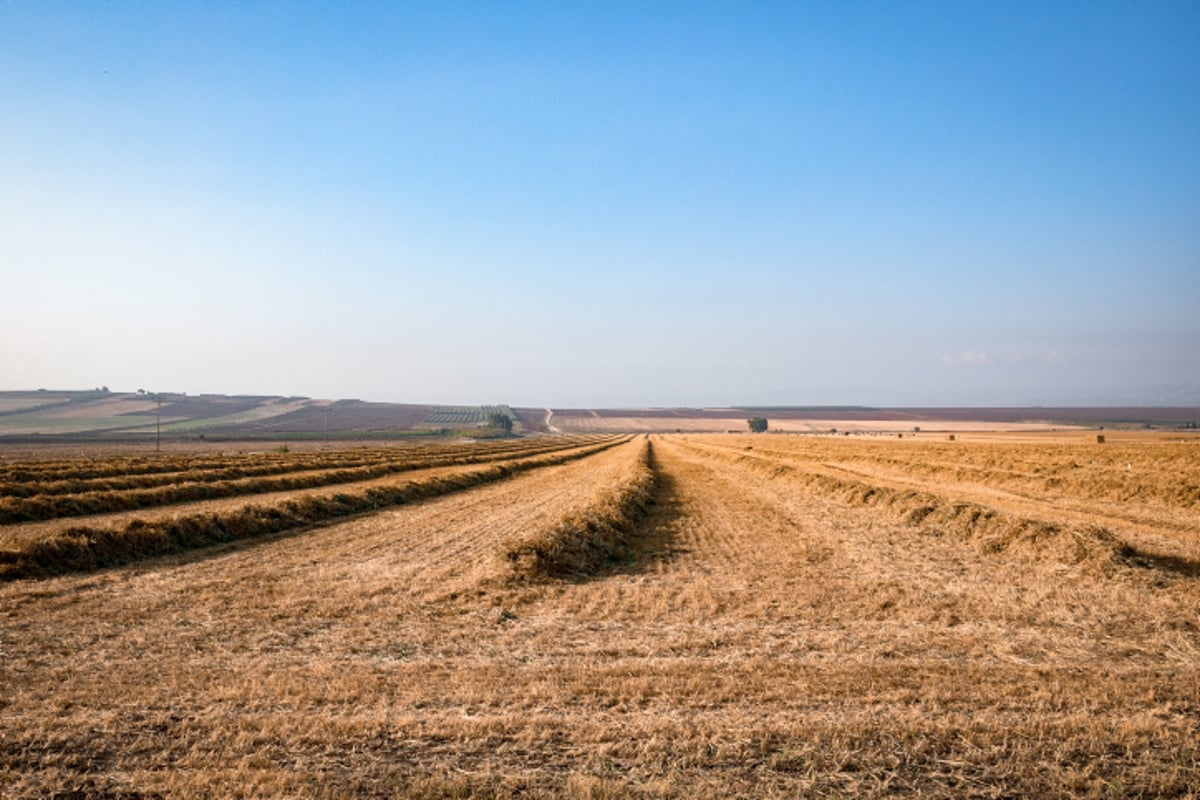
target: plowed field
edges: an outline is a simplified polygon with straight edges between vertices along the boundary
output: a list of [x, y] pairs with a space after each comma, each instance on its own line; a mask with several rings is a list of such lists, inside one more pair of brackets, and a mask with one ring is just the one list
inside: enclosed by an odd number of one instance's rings
[[[39, 572], [11, 570], [0, 596], [0, 797], [151, 797], [835, 797], [1200, 796], [1200, 442], [1133, 437], [1100, 445], [1080, 434], [1075, 442], [854, 440], [802, 436], [678, 435], [559, 441], [350, 483], [242, 498], [261, 517], [299, 520], [264, 531], [159, 550], [131, 550], [123, 566], [42, 559]], [[236, 497], [72, 519], [89, 530], [169, 530], [169, 520], [214, 518], [227, 528], [237, 516]], [[65, 521], [0, 526], [13, 566], [41, 541], [67, 535]], [[384, 483], [393, 501], [307, 520], [300, 511], [370, 494]]]

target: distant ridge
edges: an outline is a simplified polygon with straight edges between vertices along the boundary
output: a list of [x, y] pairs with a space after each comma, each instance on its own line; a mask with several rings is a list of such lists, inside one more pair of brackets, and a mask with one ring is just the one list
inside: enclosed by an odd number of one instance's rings
[[545, 433], [560, 428], [549, 420], [556, 419], [567, 427], [642, 430], [726, 430], [740, 426], [750, 416], [763, 416], [776, 422], [793, 421], [792, 429], [814, 428], [823, 423], [894, 423], [894, 427], [907, 429], [931, 423], [1034, 424], [1095, 427], [1112, 426], [1190, 429], [1200, 422], [1199, 406], [945, 407], [885, 407], [858, 405], [751, 405], [720, 408], [510, 408], [504, 404], [460, 406], [371, 402], [357, 399], [324, 400], [295, 396], [112, 392], [103, 388], [81, 391], [0, 391], [0, 441], [35, 437], [140, 439], [160, 433], [173, 438], [387, 438], [397, 436], [452, 434], [476, 431], [493, 410], [512, 417], [517, 433]]

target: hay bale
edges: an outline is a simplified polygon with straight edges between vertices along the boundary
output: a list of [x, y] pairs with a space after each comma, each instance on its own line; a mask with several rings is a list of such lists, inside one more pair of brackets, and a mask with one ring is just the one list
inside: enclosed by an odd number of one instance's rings
[[1103, 434], [1097, 434], [1096, 438], [1096, 442], [1100, 444], [1106, 443], [1105, 442], [1105, 435]]
[[947, 438], [949, 442], [950, 441], [955, 441], [956, 438], [954, 434], [949, 434]]

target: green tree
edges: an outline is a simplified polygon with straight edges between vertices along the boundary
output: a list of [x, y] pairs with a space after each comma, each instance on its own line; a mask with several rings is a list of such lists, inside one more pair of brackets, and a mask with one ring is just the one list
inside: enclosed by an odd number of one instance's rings
[[511, 417], [503, 413], [497, 412], [489, 415], [488, 420], [488, 425], [507, 434], [512, 432], [513, 426], [513, 421]]
[[758, 433], [765, 432], [768, 428], [768, 422], [766, 418], [762, 417], [754, 417], [747, 420], [748, 426], [751, 432]]

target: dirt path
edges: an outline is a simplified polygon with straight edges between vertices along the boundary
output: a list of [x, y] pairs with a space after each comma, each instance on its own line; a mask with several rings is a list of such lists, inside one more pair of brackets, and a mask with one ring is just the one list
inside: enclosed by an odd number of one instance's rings
[[544, 423], [550, 433], [562, 433], [562, 431], [557, 427], [553, 425], [551, 421], [554, 415], [554, 414], [551, 408], [545, 408], [546, 414]]

